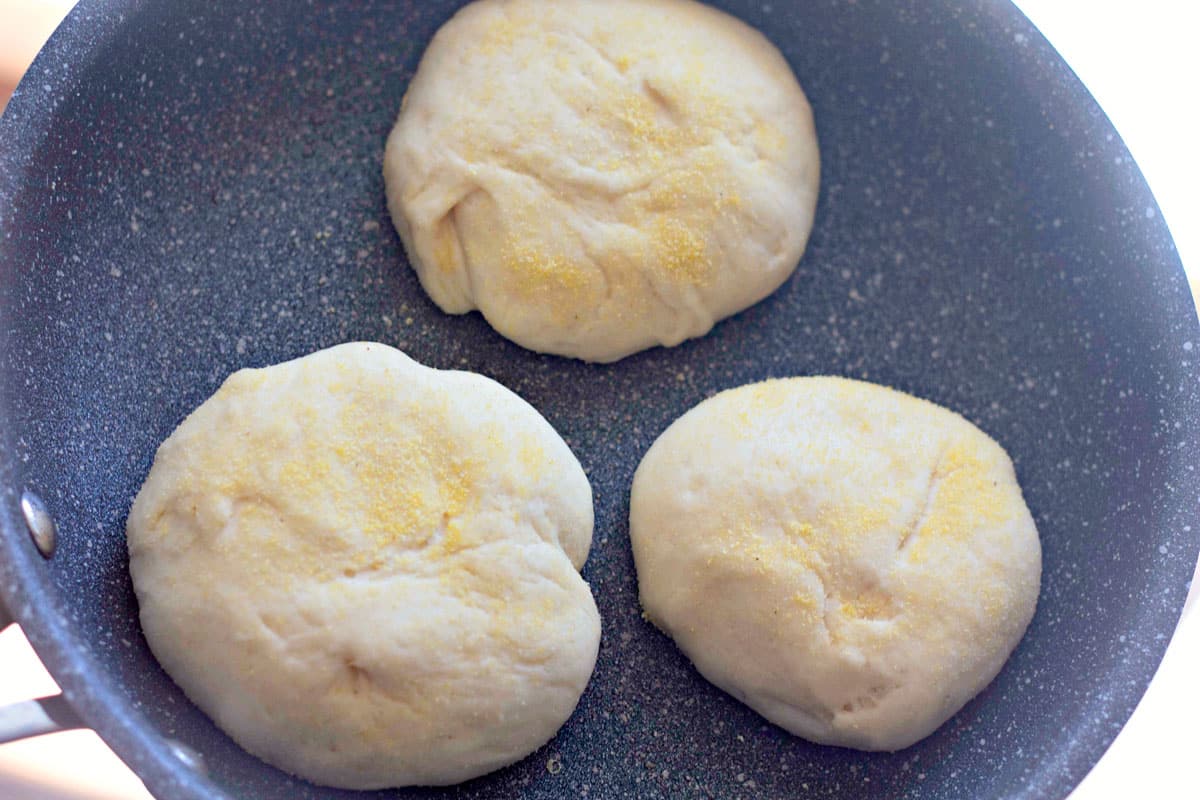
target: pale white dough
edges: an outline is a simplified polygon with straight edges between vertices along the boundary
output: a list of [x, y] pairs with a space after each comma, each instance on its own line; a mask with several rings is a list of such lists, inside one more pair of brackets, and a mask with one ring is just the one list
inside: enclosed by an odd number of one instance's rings
[[816, 742], [873, 750], [902, 749], [931, 733], [993, 679], [1023, 634], [1034, 612], [1040, 583], [1041, 555], [1038, 534], [1005, 451], [978, 428], [944, 408], [877, 385], [836, 378], [798, 378], [750, 385], [718, 394], [681, 416], [653, 445], [635, 473], [631, 502], [631, 538], [646, 616], [674, 639], [706, 678], [789, 731]]
[[594, 668], [601, 624], [591, 593], [578, 572], [589, 550], [593, 523], [591, 488], [577, 460], [548, 423], [516, 394], [479, 375], [426, 368], [384, 344], [346, 344], [280, 365], [236, 372], [163, 443], [129, 516], [127, 529], [131, 571], [146, 639], [165, 669], [199, 707], [248, 751], [283, 769], [323, 785], [361, 789], [460, 782], [511, 763], [545, 743], [571, 714]]
[[708, 332], [715, 321], [754, 304], [775, 290], [795, 270], [811, 229], [818, 191], [819, 156], [811, 109], [793, 73], [777, 49], [758, 32], [721, 11], [687, 0], [480, 0], [467, 6], [440, 29], [423, 56], [385, 150], [384, 171], [390, 212], [424, 289], [444, 311], [457, 314], [479, 309], [497, 332], [530, 349], [605, 363], [658, 344], [671, 346]]

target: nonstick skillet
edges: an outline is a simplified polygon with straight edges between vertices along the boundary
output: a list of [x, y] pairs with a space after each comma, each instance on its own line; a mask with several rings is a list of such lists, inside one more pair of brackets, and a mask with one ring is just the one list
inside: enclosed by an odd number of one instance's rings
[[[380, 167], [383, 141], [424, 45], [455, 3], [83, 2], [43, 50], [0, 123], [0, 483], [0, 597], [65, 691], [29, 724], [81, 722], [96, 729], [160, 798], [356, 798], [295, 780], [246, 755], [193, 707], [153, 661], [138, 627], [124, 544], [124, 516], [160, 441], [235, 368], [266, 365], [351, 339], [385, 341], [434, 366], [479, 370], [522, 394], [566, 436], [596, 488], [597, 538], [585, 571], [605, 621], [597, 670], [576, 714], [543, 750], [505, 770], [454, 789], [381, 792], [379, 797], [530, 798], [1063, 798], [1123, 726], [1159, 661], [1177, 619], [1200, 543], [1199, 328], [1181, 266], [1153, 198], [1106, 118], [1041, 36], [1006, 2], [718, 2], [765, 32], [787, 55], [813, 103], [823, 152], [822, 193], [811, 243], [797, 273], [779, 292], [698, 340], [601, 367], [530, 353], [500, 338], [477, 316], [443, 316], [422, 293], [386, 216]], [[715, 391], [770, 376], [837, 374], [885, 383], [956, 409], [999, 440], [1011, 453], [1043, 539], [1045, 569], [1039, 609], [1027, 635], [995, 682], [928, 740], [894, 755], [813, 746], [784, 733], [702, 680], [670, 642], [640, 619], [627, 528], [628, 486], [639, 457], [673, 418]], [[54, 521], [58, 547], [45, 558], [28, 532], [27, 517], [43, 535]]]

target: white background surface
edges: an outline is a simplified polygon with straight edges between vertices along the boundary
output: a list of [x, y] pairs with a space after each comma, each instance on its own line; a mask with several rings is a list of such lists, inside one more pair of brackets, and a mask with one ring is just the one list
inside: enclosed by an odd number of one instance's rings
[[[1113, 121], [1149, 181], [1174, 236], [1195, 294], [1200, 287], [1200, 92], [1200, 2], [1180, 0], [1016, 0], [1073, 67]], [[1195, 585], [1184, 618], [1151, 688], [1115, 745], [1069, 800], [1196, 800], [1200, 795], [1200, 616]], [[0, 747], [0, 798], [7, 800], [133, 800], [149, 795], [90, 732], [73, 732]], [[0, 704], [54, 692], [54, 687], [15, 628], [0, 635]], [[36, 48], [54, 8], [69, 6], [67, 0], [0, 0], [0, 62], [17, 57], [18, 47]]]
[[[1114, 123], [1149, 183], [1171, 230], [1196, 298], [1200, 291], [1200, 87], [1200, 41], [1200, 4], [1192, 0], [1015, 0], [1070, 64]], [[1157, 675], [1135, 713], [1103, 759], [1071, 796], [1071, 800], [1196, 800], [1200, 794], [1200, 613], [1196, 610], [1198, 590], [1195, 580], [1184, 615]]]

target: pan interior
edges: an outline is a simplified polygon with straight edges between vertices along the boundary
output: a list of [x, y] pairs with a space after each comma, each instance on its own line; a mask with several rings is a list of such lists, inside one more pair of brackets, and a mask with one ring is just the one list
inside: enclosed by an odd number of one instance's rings
[[[159, 794], [191, 798], [204, 790], [148, 744], [170, 735], [205, 755], [213, 781], [233, 796], [267, 798], [350, 797], [287, 777], [242, 752], [193, 707], [156, 665], [138, 629], [124, 546], [124, 517], [160, 441], [234, 369], [270, 364], [349, 340], [381, 340], [432, 366], [481, 371], [521, 394], [548, 418], [578, 454], [596, 490], [596, 544], [585, 569], [605, 625], [597, 670], [577, 712], [543, 752], [459, 789], [391, 792], [394, 797], [784, 797], [858, 798], [885, 787], [889, 797], [1062, 797], [1089, 769], [1127, 718], [1164, 652], [1197, 554], [1197, 323], [1181, 268], [1152, 198], [1119, 138], [1073, 76], [1015, 9], [997, 4], [820, 2], [720, 4], [763, 30], [789, 58], [813, 104], [822, 146], [822, 195], [812, 239], [798, 271], [779, 292], [698, 340], [601, 367], [527, 352], [496, 335], [478, 315], [447, 317], [428, 301], [408, 266], [383, 204], [382, 145], [424, 44], [456, 4], [81, 3], [22, 85], [0, 127], [13, 148], [0, 163], [0, 286], [6, 487], [37, 487], [59, 522], [59, 553], [46, 565], [30, 555], [8, 511], [3, 575], [37, 591], [48, 613], [26, 627], [82, 711]], [[627, 525], [628, 487], [641, 454], [674, 418], [713, 392], [769, 376], [836, 374], [884, 383], [958, 410], [1009, 449], [1043, 539], [1045, 566], [1040, 606], [1028, 634], [996, 681], [935, 735], [902, 753], [870, 755], [811, 745], [785, 734], [702, 680], [668, 640], [640, 619]]]

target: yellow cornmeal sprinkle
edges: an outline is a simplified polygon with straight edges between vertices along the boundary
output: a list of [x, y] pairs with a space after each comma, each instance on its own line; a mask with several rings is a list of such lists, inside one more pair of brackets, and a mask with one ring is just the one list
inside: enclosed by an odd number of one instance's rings
[[812, 543], [816, 537], [816, 533], [814, 528], [811, 524], [805, 523], [800, 523], [790, 520], [783, 527], [784, 533], [790, 538]]
[[630, 148], [637, 155], [657, 166], [668, 158], [679, 156], [689, 149], [701, 145], [704, 141], [694, 126], [663, 124], [659, 118], [660, 111], [655, 102], [641, 92], [622, 86], [620, 90], [620, 99], [613, 103], [606, 103], [601, 108], [624, 126]]
[[896, 611], [891, 595], [876, 588], [861, 590], [852, 600], [842, 602], [839, 608], [843, 616], [854, 619], [861, 619], [865, 620], [887, 618], [895, 615]]
[[360, 530], [380, 547], [412, 547], [424, 545], [444, 521], [445, 516], [457, 517], [466, 511], [471, 498], [471, 480], [479, 465], [445, 451], [435, 432], [449, 412], [446, 408], [414, 409], [402, 426], [397, 418], [381, 416], [377, 410], [352, 401], [343, 411], [334, 441], [351, 443], [334, 446], [333, 450], [344, 464], [353, 464], [352, 478], [356, 485], [338, 488], [349, 492]]
[[723, 554], [736, 556], [745, 567], [760, 573], [776, 570], [786, 564], [790, 569], [799, 566], [812, 570], [821, 557], [803, 540], [769, 534], [752, 523], [744, 523], [734, 529], [727, 529], [723, 538], [728, 543], [722, 545]]
[[[334, 398], [302, 402], [278, 419], [256, 398], [272, 393], [273, 386], [251, 372], [231, 380], [224, 389], [242, 396], [264, 422], [242, 452], [209, 452], [202, 473], [220, 476], [211, 487], [218, 496], [233, 498], [228, 518], [214, 544], [264, 583], [307, 577], [333, 579], [371, 570], [393, 568], [415, 556], [431, 559], [449, 556], [472, 544], [463, 522], [475, 512], [474, 490], [485, 468], [479, 459], [461, 456], [445, 439], [451, 408], [425, 403], [399, 407], [379, 401], [396, 389], [371, 386], [374, 376], [326, 384]], [[316, 413], [317, 402], [333, 402], [338, 414]], [[264, 455], [277, 460], [278, 468], [264, 467]], [[524, 459], [534, 462], [538, 454], [528, 447]]]
[[784, 382], [777, 379], [771, 379], [738, 389], [740, 397], [749, 399], [748, 403], [739, 403], [736, 415], [722, 415], [722, 420], [730, 420], [738, 434], [748, 434], [754, 426], [760, 425], [765, 415], [778, 413], [790, 399], [786, 391], [782, 391]]
[[[925, 504], [911, 513], [901, 499], [883, 490], [866, 503], [844, 503], [806, 510], [802, 517], [777, 521], [756, 510], [776, 505], [770, 486], [774, 466], [768, 458], [757, 464], [746, 494], [728, 498], [717, 538], [719, 554], [709, 558], [710, 565], [718, 559], [731, 559], [737, 570], [780, 575], [810, 573], [818, 577], [830, 592], [825, 605], [844, 620], [891, 620], [901, 611], [892, 592], [875, 584], [873, 575], [857, 575], [855, 565], [868, 548], [880, 547], [880, 537], [898, 533], [897, 547], [910, 540], [898, 557], [919, 563], [951, 541], [964, 546], [983, 525], [994, 529], [1010, 519], [1022, 507], [1011, 483], [997, 478], [995, 457], [992, 451], [967, 439], [953, 440], [934, 467]], [[787, 411], [789, 381], [766, 381], [738, 389], [737, 413], [719, 416], [729, 421], [732, 435], [741, 439], [763, 435], [778, 415]], [[870, 426], [850, 419], [862, 440], [831, 451], [818, 436], [807, 451], [791, 454], [798, 459], [854, 472], [858, 449], [870, 447], [872, 425], [888, 427], [900, 412], [927, 414], [923, 402], [907, 397], [894, 412], [880, 413]], [[988, 605], [1000, 612], [1008, 598], [1005, 593], [986, 586]], [[794, 595], [797, 605], [807, 608], [821, 600], [800, 589]], [[906, 531], [906, 522], [919, 527]]]
[[549, 254], [530, 244], [530, 240], [516, 235], [507, 236], [501, 250], [504, 265], [510, 275], [514, 277], [516, 287], [525, 295], [544, 288], [552, 288], [574, 292], [580, 291], [589, 285], [588, 274], [576, 262], [557, 254]]
[[439, 229], [434, 244], [434, 265], [443, 272], [451, 272], [461, 267], [454, 234], [451, 225], [443, 223]]
[[874, 504], [869, 506], [860, 504], [831, 506], [822, 508], [816, 515], [814, 522], [820, 530], [826, 531], [827, 541], [838, 544], [839, 549], [851, 554], [857, 551], [865, 537], [888, 526], [892, 518], [888, 512], [889, 508], [894, 508], [895, 502], [883, 497], [874, 498]]
[[1013, 503], [1009, 485], [997, 486], [992, 476], [994, 465], [981, 459], [970, 447], [960, 443], [948, 449], [932, 476], [936, 485], [930, 508], [921, 527], [912, 534], [915, 538], [908, 557], [919, 564], [928, 557], [928, 548], [939, 542], [952, 541], [961, 542], [983, 523], [993, 525], [1009, 520], [1020, 503]]
[[[730, 509], [730, 519], [739, 519], [739, 524], [724, 524], [720, 537], [719, 555], [714, 554], [708, 561], [733, 559], [739, 570], [765, 575], [773, 574], [784, 580], [793, 581], [793, 575], [814, 574], [830, 593], [828, 598], [812, 596], [809, 592], [797, 590], [793, 595], [795, 610], [807, 614], [830, 605], [844, 618], [862, 620], [890, 619], [896, 615], [897, 609], [890, 594], [876, 586], [853, 587], [857, 581], [850, 578], [858, 549], [876, 532], [888, 524], [889, 517], [883, 510], [858, 506], [821, 509], [810, 521], [789, 520], [778, 526], [769, 524], [746, 507]], [[848, 597], [840, 593], [848, 589], [852, 593]]]
[[675, 219], [660, 217], [654, 224], [652, 239], [654, 250], [654, 260], [673, 277], [692, 285], [704, 284], [710, 278], [712, 267], [705, 238], [694, 229]]
[[[728, 126], [728, 112], [712, 90], [703, 52], [684, 53], [684, 70], [661, 80], [661, 85], [630, 77], [629, 72], [641, 63], [652, 64], [659, 58], [654, 52], [616, 52], [607, 64], [598, 62], [586, 71], [596, 88], [588, 92], [560, 89], [554, 93], [574, 108], [586, 126], [598, 129], [609, 144], [583, 144], [564, 141], [574, 158], [603, 172], [625, 172], [632, 169], [654, 179], [648, 188], [617, 198], [613, 206], [617, 221], [639, 232], [640, 238], [622, 257], [613, 258], [605, 269], [657, 274], [673, 283], [702, 287], [714, 282], [716, 266], [712, 234], [720, 220], [742, 204], [740, 196], [727, 185], [726, 162], [710, 152], [716, 132]], [[508, 235], [480, 257], [499, 260], [513, 280], [511, 286], [517, 294], [532, 300], [547, 291], [566, 294], [576, 301], [597, 284], [592, 274], [596, 269], [536, 244], [546, 235], [528, 236], [528, 228], [539, 224], [544, 208], [506, 206]], [[561, 75], [572, 71], [554, 32], [517, 29], [506, 19], [488, 32], [485, 47], [491, 53], [503, 50], [516, 56], [527, 51], [552, 53]], [[540, 164], [523, 162], [513, 153], [482, 153], [468, 140], [465, 152], [525, 174], [538, 174]], [[638, 38], [606, 37], [597, 32], [595, 46], [619, 50]], [[453, 251], [439, 243], [436, 259], [439, 264], [450, 264]], [[609, 273], [607, 282], [618, 287], [626, 283]]]
[[548, 460], [544, 449], [534, 441], [526, 439], [522, 442], [517, 451], [517, 460], [524, 468], [527, 475], [531, 478], [530, 485], [536, 484], [542, 477]]
[[501, 52], [512, 52], [520, 38], [522, 44], [526, 44], [526, 30], [505, 16], [500, 15], [488, 22], [485, 36], [479, 47], [479, 52], [484, 55], [493, 56]]
[[[636, 196], [624, 214], [625, 221], [644, 231], [648, 246], [641, 259], [642, 269], [665, 272], [673, 281], [694, 286], [708, 285], [714, 279], [710, 235], [723, 210], [740, 202], [735, 193], [721, 191], [721, 165], [712, 155], [697, 152], [707, 145], [712, 126], [705, 113], [697, 113], [696, 109], [705, 109], [710, 114], [719, 108], [716, 99], [707, 97], [697, 84], [698, 101], [685, 107], [674, 107], [673, 114], [680, 122], [664, 121], [662, 111], [643, 93], [622, 86], [622, 103], [615, 109], [605, 109], [625, 126], [629, 163], [647, 166], [660, 176], [644, 195]], [[690, 164], [686, 169], [677, 169], [684, 163]]]

